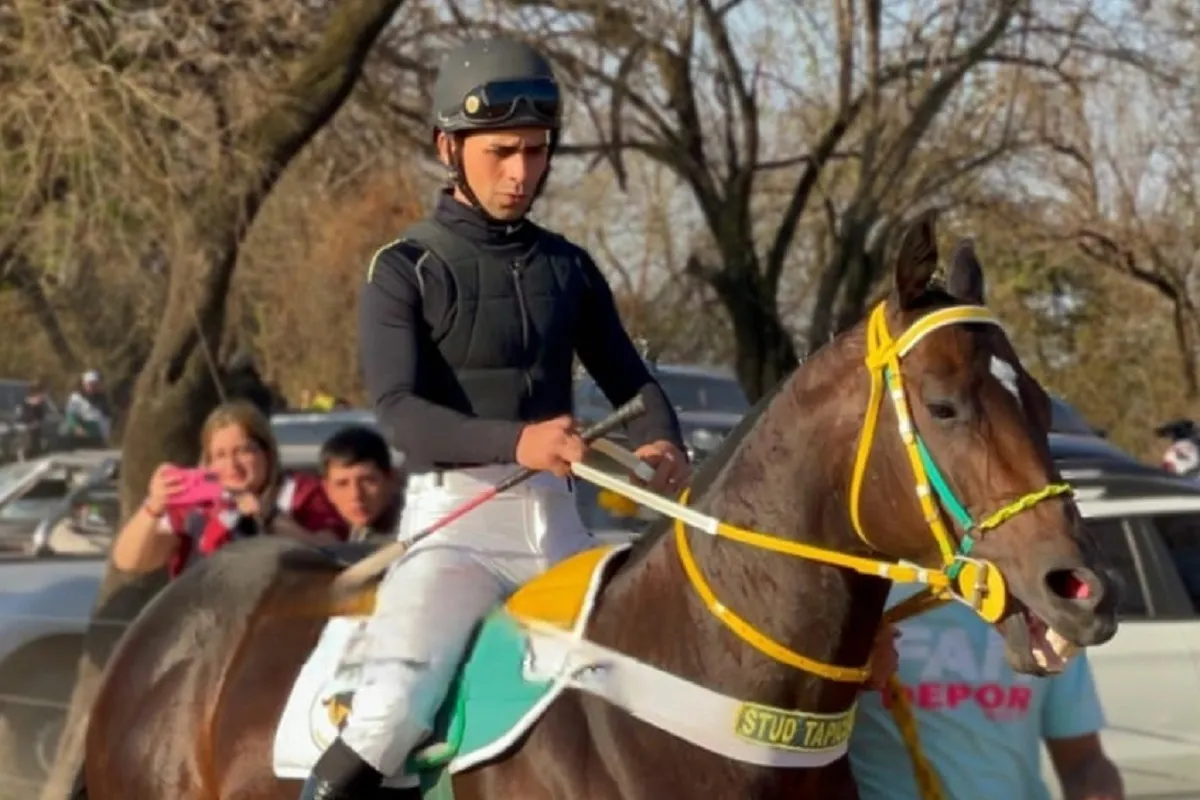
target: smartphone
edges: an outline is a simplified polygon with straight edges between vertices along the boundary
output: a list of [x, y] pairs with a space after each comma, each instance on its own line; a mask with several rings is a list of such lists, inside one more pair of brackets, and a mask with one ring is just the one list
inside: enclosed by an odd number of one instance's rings
[[180, 480], [180, 486], [167, 501], [167, 505], [171, 507], [191, 506], [215, 503], [221, 497], [223, 490], [215, 473], [207, 470], [195, 468], [189, 469], [182, 468], [173, 471], [173, 476]]

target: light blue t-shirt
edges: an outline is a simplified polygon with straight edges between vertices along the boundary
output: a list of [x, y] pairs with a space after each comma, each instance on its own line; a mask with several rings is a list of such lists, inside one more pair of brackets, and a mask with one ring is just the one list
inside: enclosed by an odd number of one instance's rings
[[[952, 602], [901, 624], [897, 648], [900, 659], [897, 675], [908, 693], [917, 722], [922, 750], [939, 776], [946, 795], [954, 800], [1047, 800], [1048, 793], [1040, 775], [1040, 744], [1042, 739], [1069, 738], [1099, 731], [1105, 723], [1085, 654], [1075, 657], [1061, 675], [1043, 679], [1014, 673], [1005, 661], [1003, 640], [993, 626], [986, 624], [962, 603]], [[904, 743], [879, 692], [863, 692], [849, 752], [862, 800], [920, 800], [911, 762]], [[921, 588], [910, 584], [895, 586], [888, 600], [890, 606]]]

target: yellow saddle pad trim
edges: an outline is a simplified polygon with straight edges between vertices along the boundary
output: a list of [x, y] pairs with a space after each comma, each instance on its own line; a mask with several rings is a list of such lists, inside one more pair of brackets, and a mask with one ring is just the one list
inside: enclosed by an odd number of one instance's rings
[[534, 620], [569, 630], [574, 627], [584, 609], [592, 577], [605, 558], [615, 549], [615, 544], [594, 548], [581, 552], [565, 560], [521, 587], [507, 602], [505, 607], [508, 612], [519, 619]]

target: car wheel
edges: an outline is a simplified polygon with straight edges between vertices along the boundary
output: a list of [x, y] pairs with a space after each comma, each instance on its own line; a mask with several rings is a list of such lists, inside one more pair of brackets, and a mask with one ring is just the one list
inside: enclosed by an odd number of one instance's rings
[[33, 645], [19, 651], [0, 665], [0, 787], [0, 800], [8, 800], [9, 786], [14, 790], [13, 797], [31, 797], [41, 790], [55, 758], [76, 676], [81, 646], [77, 639], [59, 639]]

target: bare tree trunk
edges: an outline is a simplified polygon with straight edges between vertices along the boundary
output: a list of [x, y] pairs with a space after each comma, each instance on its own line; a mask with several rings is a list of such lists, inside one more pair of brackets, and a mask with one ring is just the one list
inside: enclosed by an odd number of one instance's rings
[[[198, 434], [203, 420], [218, 396], [203, 342], [215, 350], [221, 339], [227, 297], [241, 242], [266, 197], [288, 164], [341, 106], [359, 78], [367, 53], [404, 0], [341, 0], [317, 47], [295, 67], [291, 84], [280, 88], [279, 99], [231, 142], [224, 167], [215, 173], [207, 195], [194, 205], [193, 234], [201, 256], [198, 263], [173, 267], [162, 321], [146, 363], [137, 380], [124, 439], [121, 496], [124, 510], [136, 509], [153, 468], [167, 460], [193, 464], [198, 455]], [[105, 578], [90, 635], [101, 645], [84, 653], [63, 736], [42, 800], [61, 800], [67, 796], [83, 762], [83, 747], [88, 715], [112, 641], [107, 631], [116, 622], [132, 620], [163, 583], [160, 576], [133, 581], [110, 568]], [[237, 166], [247, 153], [256, 171], [248, 174]]]
[[1189, 400], [1193, 400], [1200, 396], [1200, 379], [1197, 374], [1196, 360], [1189, 333], [1188, 316], [1185, 303], [1178, 299], [1174, 302], [1173, 317], [1173, 324], [1174, 336], [1181, 360], [1183, 376], [1186, 388], [1186, 393]]
[[65, 335], [57, 314], [40, 281], [38, 271], [21, 252], [15, 252], [7, 268], [8, 277], [23, 299], [49, 341], [50, 346], [63, 369], [69, 372], [77, 372], [81, 367], [81, 363]]
[[716, 280], [713, 285], [722, 302], [729, 311], [735, 337], [735, 368], [740, 383], [751, 402], [756, 402], [796, 369], [799, 362], [792, 336], [783, 324], [777, 306], [775, 292], [761, 292], [756, 283], [749, 280]]

